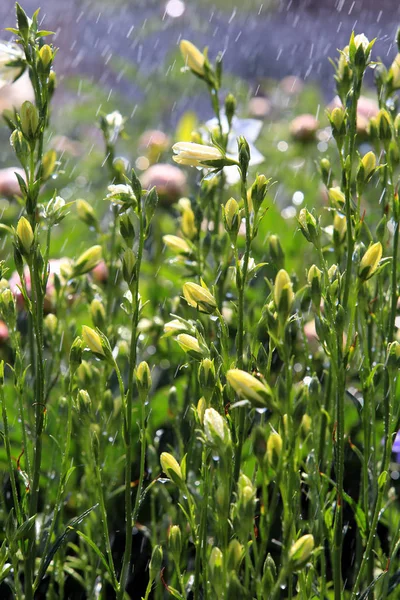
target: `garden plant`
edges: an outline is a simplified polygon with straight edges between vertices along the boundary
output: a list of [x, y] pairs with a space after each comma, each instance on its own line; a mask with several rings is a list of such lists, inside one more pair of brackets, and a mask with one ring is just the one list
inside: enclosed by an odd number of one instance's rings
[[[265, 164], [254, 169], [255, 150], [245, 136], [234, 136], [238, 101], [224, 86], [222, 54], [212, 58], [185, 39], [179, 43], [188, 87], [195, 76], [205, 86], [215, 118], [172, 145], [168, 154], [190, 178], [188, 193], [169, 206], [117, 153], [127, 122], [117, 110], [100, 116], [99, 126], [106, 154], [98, 172], [107, 170], [109, 181], [97, 210], [78, 194], [65, 200], [56, 191], [63, 174], [62, 157], [50, 146], [56, 57], [50, 31], [40, 30], [37, 11], [30, 19], [17, 3], [14, 41], [0, 43], [0, 79], [12, 82], [28, 71], [36, 100], [3, 115], [13, 153], [20, 164], [18, 195], [3, 213], [1, 226], [0, 315], [9, 333], [0, 364], [1, 442], [1, 482], [0, 597], [6, 599], [218, 599], [378, 600], [400, 598], [400, 512], [397, 457], [400, 452], [400, 430], [399, 216], [400, 115], [397, 111], [397, 91], [400, 87], [400, 52], [388, 69], [373, 55], [374, 41], [354, 32], [333, 63], [339, 103], [327, 113], [331, 131], [330, 152], [314, 168], [322, 187], [320, 205], [301, 208], [292, 232], [304, 257], [295, 273], [287, 266], [286, 249], [269, 221], [277, 184]], [[380, 111], [369, 121], [368, 146], [359, 144], [356, 113], [366, 71], [373, 69]], [[66, 257], [53, 252], [54, 240], [68, 239], [73, 222], [84, 223], [88, 241], [83, 251]]]

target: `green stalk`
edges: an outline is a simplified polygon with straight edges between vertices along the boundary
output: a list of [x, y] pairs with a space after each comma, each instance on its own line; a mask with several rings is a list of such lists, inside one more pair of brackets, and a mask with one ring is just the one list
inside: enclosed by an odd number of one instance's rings
[[[124, 429], [123, 436], [125, 443], [126, 454], [125, 473], [125, 512], [126, 534], [124, 555], [119, 584], [120, 588], [117, 595], [117, 600], [122, 600], [124, 595], [128, 576], [128, 571], [131, 557], [132, 541], [132, 516], [133, 518], [131, 490], [132, 434], [132, 412], [134, 381], [134, 373], [137, 357], [137, 328], [139, 317], [139, 279], [145, 239], [145, 233], [144, 218], [140, 199], [138, 205], [139, 227], [139, 242], [136, 267], [136, 276], [134, 284], [133, 295], [134, 310], [132, 316], [128, 388], [126, 396], [126, 406], [124, 420]], [[137, 495], [135, 505], [135, 511], [137, 514], [142, 489], [144, 470], [144, 460], [143, 451], [145, 448], [145, 432], [142, 432], [142, 448], [140, 480], [137, 490]]]

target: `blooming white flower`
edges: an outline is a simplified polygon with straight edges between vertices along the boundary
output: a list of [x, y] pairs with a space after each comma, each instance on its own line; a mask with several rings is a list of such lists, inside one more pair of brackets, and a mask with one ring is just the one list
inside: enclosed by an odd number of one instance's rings
[[204, 163], [207, 161], [217, 161], [223, 159], [224, 157], [220, 150], [215, 146], [211, 146], [189, 142], [177, 142], [172, 148], [175, 154], [172, 159], [179, 164], [187, 165], [196, 167], [213, 168]]
[[109, 200], [116, 204], [121, 203], [130, 202], [136, 199], [132, 187], [128, 184], [114, 184], [108, 186], [109, 195], [106, 196], [106, 200]]
[[[241, 119], [235, 116], [232, 119], [230, 132], [228, 121], [226, 115], [222, 114], [221, 119], [222, 131], [226, 135], [229, 131], [227, 147], [227, 157], [236, 160], [238, 159], [237, 142], [238, 137], [243, 136], [248, 142], [251, 156], [249, 165], [253, 166], [263, 163], [265, 158], [254, 145], [256, 140], [260, 134], [262, 127], [262, 121], [257, 119]], [[228, 166], [223, 169], [228, 184], [233, 185], [240, 181], [240, 172], [236, 166]], [[210, 132], [219, 126], [217, 118], [214, 118], [206, 122], [206, 127]]]
[[354, 37], [354, 42], [357, 49], [360, 46], [360, 44], [365, 51], [368, 47], [369, 43], [370, 43], [368, 38], [363, 34], [359, 34]]
[[23, 70], [23, 66], [16, 66], [12, 64], [16, 61], [22, 61], [25, 57], [23, 50], [19, 45], [11, 42], [4, 42], [0, 41], [0, 88], [13, 82]]

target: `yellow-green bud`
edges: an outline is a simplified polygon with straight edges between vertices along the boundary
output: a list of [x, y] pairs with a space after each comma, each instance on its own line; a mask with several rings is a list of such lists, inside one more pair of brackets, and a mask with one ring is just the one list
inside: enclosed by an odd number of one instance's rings
[[323, 182], [327, 187], [329, 187], [331, 182], [332, 176], [332, 171], [330, 162], [327, 158], [323, 158], [320, 162], [320, 169]]
[[84, 223], [90, 227], [97, 229], [98, 225], [98, 221], [93, 208], [88, 202], [83, 199], [78, 199], [76, 202], [76, 207], [78, 216]]
[[168, 535], [168, 543], [169, 549], [175, 560], [179, 562], [182, 550], [182, 537], [180, 528], [177, 524], [170, 527]]
[[228, 546], [227, 563], [227, 568], [228, 572], [233, 571], [238, 571], [242, 560], [244, 556], [244, 548], [242, 544], [236, 539], [232, 539]]
[[54, 55], [52, 48], [48, 45], [47, 44], [43, 46], [42, 47], [39, 52], [40, 60], [41, 64], [45, 70], [47, 70], [53, 61]]
[[44, 322], [44, 324], [47, 330], [50, 334], [52, 336], [56, 333], [58, 324], [58, 320], [55, 314], [50, 313], [45, 317]]
[[279, 237], [276, 235], [270, 235], [268, 242], [269, 253], [274, 265], [278, 270], [284, 267], [285, 256], [280, 241]]
[[237, 202], [234, 198], [230, 198], [227, 202], [223, 208], [223, 214], [224, 226], [232, 241], [235, 241], [239, 230], [240, 224], [240, 219], [239, 206]]
[[80, 256], [76, 261], [73, 267], [73, 275], [76, 276], [82, 275], [89, 272], [93, 269], [98, 265], [102, 258], [102, 249], [100, 245], [95, 245], [90, 248], [80, 255]]
[[335, 107], [329, 115], [329, 119], [331, 124], [333, 137], [339, 142], [343, 139], [346, 133], [346, 123], [345, 116], [346, 118], [346, 113], [344, 109], [340, 107]]
[[161, 467], [166, 476], [178, 486], [182, 486], [183, 480], [183, 476], [181, 468], [179, 464], [173, 456], [169, 453], [163, 452], [160, 457]]
[[198, 373], [198, 378], [201, 391], [205, 391], [210, 393], [214, 392], [216, 380], [216, 375], [214, 361], [208, 358], [206, 358], [200, 362]]
[[345, 238], [347, 230], [347, 221], [345, 216], [338, 214], [340, 213], [335, 213], [334, 217], [333, 226], [333, 237], [335, 245], [339, 246]]
[[20, 118], [21, 128], [22, 132], [27, 140], [32, 141], [36, 138], [37, 133], [39, 125], [39, 114], [37, 109], [35, 105], [28, 101], [25, 101], [22, 105], [20, 111]]
[[284, 269], [281, 269], [276, 276], [274, 287], [274, 301], [276, 309], [281, 320], [285, 321], [289, 315], [294, 301], [294, 293], [292, 287], [292, 283], [288, 274]]
[[91, 398], [87, 390], [81, 389], [78, 391], [77, 401], [79, 408], [83, 408], [85, 410], [89, 410], [91, 406], [92, 403]]
[[29, 147], [27, 142], [21, 131], [15, 129], [12, 133], [10, 137], [10, 143], [12, 147], [13, 147], [17, 157], [23, 165], [24, 165], [29, 154]]
[[311, 297], [313, 302], [316, 307], [319, 307], [321, 299], [321, 282], [322, 272], [316, 265], [312, 265], [309, 270], [307, 278], [308, 282], [311, 288]]
[[388, 345], [387, 352], [387, 366], [395, 369], [399, 369], [400, 365], [400, 344], [398, 341], [394, 341]]
[[[77, 336], [71, 346], [69, 358], [70, 366], [72, 372], [75, 372], [81, 364], [82, 360], [83, 342], [82, 338]], [[83, 367], [83, 371], [86, 369]]]
[[391, 119], [390, 115], [385, 109], [381, 109], [376, 117], [377, 121], [378, 133], [380, 141], [388, 141], [392, 138]]
[[342, 209], [345, 204], [345, 196], [344, 194], [339, 187], [331, 187], [333, 188], [329, 188], [328, 193], [329, 200], [331, 201], [332, 205], [336, 207], [337, 208]]
[[100, 300], [94, 299], [91, 303], [90, 308], [90, 312], [94, 326], [100, 329], [104, 329], [106, 321], [106, 314], [104, 306]]
[[209, 291], [207, 287], [202, 286], [192, 282], [186, 282], [183, 287], [183, 294], [188, 304], [193, 307], [200, 311], [205, 313], [210, 314], [214, 313], [217, 308], [217, 304], [215, 299]]
[[176, 339], [176, 340], [183, 351], [193, 358], [200, 360], [206, 357], [207, 352], [207, 348], [201, 346], [196, 338], [187, 334], [179, 334]]
[[183, 234], [189, 239], [192, 240], [194, 239], [197, 233], [197, 229], [195, 225], [195, 216], [193, 210], [190, 208], [186, 208], [183, 212], [181, 220], [181, 226]]
[[273, 431], [269, 436], [267, 442], [267, 456], [268, 464], [275, 470], [277, 469], [279, 464], [282, 451], [282, 439], [279, 433]]
[[147, 395], [151, 387], [152, 383], [151, 372], [148, 364], [146, 361], [142, 361], [138, 366], [136, 370], [136, 377], [139, 393], [143, 395]]
[[171, 235], [164, 235], [163, 240], [164, 244], [173, 252], [176, 254], [190, 255], [192, 252], [191, 248], [185, 240], [177, 236]]
[[225, 418], [219, 414], [216, 410], [212, 408], [205, 409], [204, 418], [204, 430], [206, 441], [209, 445], [218, 449], [219, 450], [225, 450], [231, 447], [231, 436]]
[[88, 348], [95, 354], [99, 356], [105, 357], [105, 354], [102, 343], [102, 340], [99, 334], [93, 329], [87, 326], [82, 326], [82, 336], [83, 340]]
[[16, 230], [17, 237], [19, 242], [19, 248], [22, 254], [30, 255], [30, 254], [34, 239], [34, 234], [31, 226], [29, 222], [25, 217], [21, 217], [18, 222]]
[[137, 259], [135, 254], [132, 249], [129, 248], [124, 251], [122, 262], [122, 270], [124, 279], [130, 287], [136, 278], [136, 265]]
[[310, 242], [315, 244], [317, 241], [319, 236], [318, 225], [316, 220], [314, 216], [305, 208], [300, 210], [298, 219], [298, 223], [301, 231], [306, 239]]
[[305, 565], [309, 559], [313, 551], [314, 547], [314, 539], [311, 534], [307, 534], [298, 539], [292, 546], [289, 552], [289, 558], [290, 564], [293, 569], [298, 569]]
[[225, 102], [225, 113], [229, 124], [230, 124], [235, 113], [237, 104], [236, 99], [230, 92], [226, 97]]
[[214, 547], [211, 552], [209, 560], [209, 570], [210, 580], [215, 593], [218, 597], [222, 596], [223, 587], [224, 585], [223, 570], [223, 553], [218, 547]]
[[156, 545], [153, 550], [152, 553], [149, 565], [149, 578], [151, 582], [154, 582], [157, 577], [158, 577], [161, 570], [163, 558], [163, 551], [161, 545]]
[[358, 273], [359, 276], [362, 281], [365, 281], [372, 277], [378, 267], [380, 261], [382, 257], [383, 248], [380, 242], [376, 242], [376, 243], [369, 247], [362, 258], [359, 268]]
[[196, 410], [198, 419], [200, 424], [203, 426], [204, 422], [204, 418], [205, 412], [207, 405], [206, 401], [204, 397], [201, 397], [198, 402], [197, 405]]
[[183, 58], [187, 67], [191, 69], [194, 73], [202, 77], [205, 75], [204, 65], [205, 61], [205, 57], [203, 53], [193, 44], [187, 40], [181, 40], [180, 45], [180, 50]]
[[262, 382], [250, 374], [240, 369], [232, 369], [227, 371], [227, 381], [238, 395], [243, 398], [248, 400], [256, 407], [264, 408], [267, 407], [271, 409], [274, 405], [272, 389], [267, 384]]
[[43, 180], [49, 179], [53, 173], [55, 169], [57, 158], [57, 154], [55, 150], [51, 149], [44, 154], [42, 162], [43, 171], [42, 172], [42, 176]]
[[250, 190], [250, 195], [253, 207], [254, 212], [257, 214], [266, 196], [268, 189], [268, 185], [271, 179], [267, 179], [262, 173], [261, 175], [257, 175], [255, 180]]

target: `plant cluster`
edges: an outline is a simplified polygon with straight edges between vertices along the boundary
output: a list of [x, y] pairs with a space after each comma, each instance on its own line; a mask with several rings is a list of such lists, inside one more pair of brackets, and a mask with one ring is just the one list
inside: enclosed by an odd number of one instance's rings
[[[51, 32], [39, 30], [37, 11], [30, 20], [17, 3], [16, 42], [0, 44], [1, 77], [12, 81], [28, 70], [36, 99], [4, 117], [10, 130], [10, 142], [24, 174], [19, 176], [21, 215], [14, 227], [2, 225], [7, 250], [13, 249], [13, 259], [0, 264], [0, 313], [9, 331], [7, 351], [0, 363], [2, 500], [1, 504], [0, 591], [2, 598], [99, 598], [258, 599], [381, 599], [398, 597], [399, 576], [400, 515], [396, 484], [399, 470], [392, 450], [400, 424], [398, 372], [400, 364], [398, 255], [400, 207], [398, 193], [400, 123], [396, 93], [400, 86], [400, 51], [389, 69], [370, 60], [374, 42], [353, 33], [334, 66], [340, 105], [328, 113], [338, 160], [321, 159], [319, 169], [329, 204], [323, 211], [300, 209], [297, 232], [308, 241], [315, 263], [294, 274], [285, 270], [285, 252], [276, 231], [260, 242], [261, 227], [267, 220], [274, 180], [252, 170], [252, 147], [242, 135], [232, 147], [232, 126], [237, 110], [235, 97], [228, 93], [221, 103], [222, 55], [214, 62], [186, 39], [179, 44], [186, 69], [205, 84], [215, 116], [215, 124], [172, 146], [174, 162], [198, 174], [193, 190], [175, 204], [175, 230], [159, 239], [163, 214], [156, 188], [147, 189], [116, 151], [126, 122], [117, 110], [100, 118], [110, 184], [105, 195], [105, 219], [84, 198], [68, 203], [56, 193], [48, 200], [45, 189], [60, 171], [60, 157], [46, 146], [56, 79], [53, 64], [57, 49], [43, 41]], [[357, 107], [366, 70], [374, 66], [380, 111], [369, 123], [371, 148], [362, 154], [357, 142]], [[51, 245], [56, 226], [66, 237], [75, 212], [97, 241], [77, 257], [53, 259]], [[375, 205], [370, 212], [364, 198], [367, 190]]]

